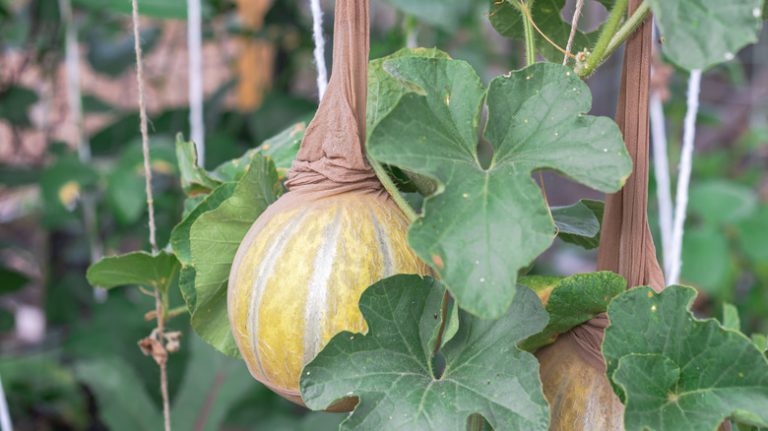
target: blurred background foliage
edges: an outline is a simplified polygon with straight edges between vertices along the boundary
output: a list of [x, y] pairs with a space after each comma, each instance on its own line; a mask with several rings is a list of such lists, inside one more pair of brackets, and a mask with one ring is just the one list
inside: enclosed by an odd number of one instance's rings
[[[132, 287], [96, 292], [85, 282], [85, 270], [95, 257], [148, 248], [146, 207], [139, 136], [129, 2], [121, 0], [74, 0], [74, 23], [78, 31], [83, 87], [84, 130], [93, 158], [85, 161], [76, 153], [77, 130], [67, 107], [64, 26], [57, 0], [0, 0], [0, 373], [17, 430], [156, 430], [161, 419], [157, 367], [135, 345], [153, 329], [143, 315], [154, 307], [152, 299]], [[737, 305], [745, 333], [768, 333], [768, 46], [765, 31], [760, 42], [705, 75], [684, 253], [683, 280], [702, 291], [697, 309], [702, 315], [718, 316], [725, 302]], [[309, 7], [306, 0], [265, 1], [263, 15], [253, 17], [233, 0], [204, 0], [206, 168], [211, 169], [246, 152], [291, 126], [311, 118], [316, 102]], [[170, 389], [176, 430], [334, 429], [343, 416], [326, 413], [310, 413], [279, 398], [251, 379], [242, 363], [219, 354], [193, 334], [185, 313], [171, 319], [169, 328], [182, 331], [182, 346], [169, 361]], [[159, 244], [165, 244], [185, 208], [174, 144], [176, 133], [189, 134], [187, 95], [185, 1], [142, 0], [142, 43], [147, 55], [152, 161]], [[486, 81], [523, 63], [521, 43], [502, 37], [489, 25], [489, 0], [372, 0], [372, 58], [381, 57], [414, 42], [421, 46], [436, 46], [472, 64]], [[670, 68], [667, 79], [655, 83], [669, 94], [665, 105], [672, 167], [676, 165], [685, 106], [686, 73]], [[559, 241], [533, 266], [533, 273], [564, 274], [594, 270], [594, 253]], [[615, 106], [619, 67], [617, 55], [589, 80], [594, 96], [593, 114], [612, 115]], [[551, 205], [562, 205], [601, 196], [558, 177], [545, 175]], [[606, 14], [599, 2], [589, 2], [582, 26], [585, 33], [593, 30]], [[325, 34], [331, 35], [332, 1], [326, 0]], [[171, 289], [171, 308], [183, 305], [178, 289]], [[650, 196], [651, 219], [656, 231], [655, 195]], [[89, 206], [97, 223], [82, 222]]]

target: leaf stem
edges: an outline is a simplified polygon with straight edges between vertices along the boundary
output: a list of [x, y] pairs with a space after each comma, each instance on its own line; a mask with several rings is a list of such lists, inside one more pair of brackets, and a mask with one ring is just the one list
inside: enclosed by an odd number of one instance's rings
[[592, 51], [587, 59], [586, 64], [583, 69], [583, 73], [587, 76], [593, 72], [596, 68], [604, 59], [607, 50], [610, 43], [617, 31], [626, 12], [628, 4], [628, 0], [616, 0], [616, 1]]
[[536, 58], [535, 45], [535, 35], [532, 22], [528, 17], [525, 11], [527, 10], [530, 14], [530, 9], [533, 4], [534, 0], [519, 0], [521, 12], [523, 15], [523, 22], [526, 52], [526, 65], [529, 66], [535, 63]]
[[397, 187], [388, 174], [381, 163], [380, 163], [369, 156], [367, 158], [369, 163], [373, 169], [379, 180], [395, 202], [412, 224], [415, 220], [419, 217], [407, 201], [401, 195]]

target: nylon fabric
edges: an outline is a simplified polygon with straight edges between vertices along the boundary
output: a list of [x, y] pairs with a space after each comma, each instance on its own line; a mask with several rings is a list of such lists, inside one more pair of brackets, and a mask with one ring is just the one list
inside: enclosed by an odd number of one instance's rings
[[382, 194], [386, 193], [366, 159], [364, 150], [367, 89], [367, 74], [369, 51], [369, 0], [337, 0], [334, 20], [334, 46], [331, 79], [316, 114], [308, 127], [299, 152], [288, 174], [286, 185], [290, 191], [301, 189], [320, 192], [331, 191], [342, 193], [357, 190], [370, 190]]

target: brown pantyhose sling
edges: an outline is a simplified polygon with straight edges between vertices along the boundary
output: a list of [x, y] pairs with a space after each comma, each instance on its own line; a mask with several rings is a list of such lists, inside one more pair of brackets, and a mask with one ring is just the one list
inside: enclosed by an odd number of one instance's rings
[[336, 0], [332, 72], [328, 87], [315, 116], [308, 128], [296, 159], [288, 175], [287, 187], [292, 191], [312, 191], [338, 193], [356, 190], [366, 190], [378, 193], [384, 193], [381, 185], [366, 159], [364, 150], [369, 46], [369, 0]]
[[[635, 169], [620, 192], [607, 196], [598, 257], [598, 269], [616, 272], [626, 278], [629, 287], [649, 285], [659, 292], [664, 286], [664, 278], [656, 258], [655, 249], [647, 220], [649, 138], [649, 120], [648, 107], [652, 42], [652, 20], [647, 19], [634, 35], [627, 40], [624, 55], [620, 94], [617, 105], [616, 121], [621, 129]], [[623, 406], [614, 393], [606, 375], [601, 346], [608, 319], [606, 315], [601, 315], [559, 337], [555, 343], [537, 351], [544, 392], [551, 406], [551, 429], [560, 431], [623, 430]], [[629, 0], [630, 15], [643, 0]]]
[[[598, 255], [597, 269], [616, 272], [625, 278], [630, 288], [646, 284], [658, 292], [665, 286], [663, 273], [657, 261], [655, 248], [647, 219], [649, 142], [649, 116], [648, 105], [650, 86], [650, 71], [652, 47], [652, 19], [647, 19], [634, 35], [627, 40], [625, 48], [620, 92], [617, 104], [616, 120], [623, 134], [626, 146], [633, 162], [633, 172], [621, 191], [607, 196]], [[602, 370], [606, 367], [600, 350], [604, 331], [609, 321], [604, 314], [573, 330], [570, 334], [580, 347], [588, 362]], [[642, 0], [629, 0], [629, 13], [639, 6]]]

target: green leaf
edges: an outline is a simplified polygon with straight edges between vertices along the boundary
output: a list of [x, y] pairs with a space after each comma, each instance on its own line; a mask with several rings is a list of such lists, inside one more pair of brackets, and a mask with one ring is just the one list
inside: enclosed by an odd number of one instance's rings
[[[554, 342], [558, 335], [584, 323], [607, 310], [609, 302], [626, 289], [627, 283], [621, 276], [611, 272], [597, 272], [595, 273], [578, 274], [560, 279], [551, 288], [551, 293], [546, 295], [545, 306], [546, 310], [549, 314], [549, 322], [543, 330], [520, 343], [521, 348], [528, 351], [534, 351], [543, 346]], [[534, 279], [532, 284], [540, 287], [552, 278], [546, 277], [543, 283]], [[519, 283], [527, 286], [527, 281], [538, 276], [522, 278]]]
[[[115, 166], [111, 168], [106, 178], [107, 184], [105, 195], [105, 199], [117, 222], [123, 225], [130, 225], [140, 220], [145, 213], [147, 207], [142, 148], [139, 141], [135, 141], [122, 152]], [[151, 168], [154, 175], [162, 174], [166, 175], [175, 174], [173, 147], [171, 142], [163, 138], [155, 138], [151, 143]]]
[[663, 38], [662, 48], [666, 56], [677, 65], [688, 70], [699, 69], [707, 69], [719, 63], [733, 59], [741, 48], [758, 40], [758, 35], [762, 25], [761, 12], [762, 0], [735, 0], [731, 1], [713, 0], [648, 0]]
[[180, 133], [176, 141], [176, 151], [178, 164], [180, 172], [182, 188], [187, 195], [194, 196], [203, 193], [208, 193], [220, 185], [222, 182], [210, 176], [206, 170], [198, 165], [195, 144], [191, 141], [185, 141]]
[[736, 229], [738, 237], [738, 243], [741, 249], [748, 258], [756, 263], [768, 263], [768, 231], [768, 205], [764, 205], [757, 210], [753, 215], [741, 221], [736, 225]]
[[563, 241], [577, 245], [589, 250], [596, 248], [599, 244], [600, 236], [600, 230], [604, 208], [604, 203], [601, 201], [587, 200], [582, 200], [570, 206], [558, 207], [550, 207], [555, 224], [558, 229], [558, 237]]
[[631, 171], [631, 163], [616, 125], [611, 119], [584, 115], [590, 109], [591, 97], [588, 87], [567, 67], [541, 63], [493, 80], [488, 91], [488, 122], [484, 134], [495, 150], [489, 167], [481, 165], [476, 151], [484, 89], [473, 69], [465, 62], [439, 58], [396, 58], [385, 62], [384, 67], [407, 91], [372, 131], [368, 144], [369, 155], [380, 161], [433, 178], [440, 184], [438, 193], [425, 199], [423, 216], [413, 223], [409, 231], [409, 244], [425, 262], [431, 262], [462, 308], [477, 315], [489, 318], [498, 317], [508, 308], [515, 293], [517, 272], [550, 246], [555, 236], [555, 227], [549, 210], [531, 174], [535, 170], [552, 169], [586, 185], [605, 192], [618, 190]]
[[21, 289], [29, 282], [29, 278], [25, 275], [17, 271], [8, 268], [0, 267], [0, 295], [3, 295], [15, 292]]
[[0, 119], [4, 119], [12, 125], [19, 127], [32, 127], [32, 123], [29, 117], [29, 111], [34, 104], [39, 100], [36, 92], [28, 88], [14, 85], [0, 91]]
[[[186, 19], [186, 3], [176, 0], [138, 0], [139, 14], [159, 18]], [[101, 11], [108, 10], [114, 12], [126, 14], [131, 14], [131, 2], [119, 0], [73, 0], [74, 4], [82, 7], [94, 9], [96, 11]]]
[[689, 196], [689, 211], [714, 225], [730, 224], [742, 220], [755, 212], [757, 205], [757, 200], [753, 191], [749, 188], [730, 181], [720, 180], [714, 180], [692, 185]]
[[435, 280], [408, 275], [398, 275], [374, 284], [362, 296], [359, 306], [370, 328], [366, 335], [343, 332], [335, 336], [317, 357], [303, 369], [301, 384], [302, 398], [311, 409], [323, 409], [342, 399], [354, 396], [360, 398], [357, 407], [339, 429], [413, 430], [464, 430], [470, 415], [478, 412], [497, 430], [547, 430], [549, 419], [548, 407], [541, 391], [537, 362], [531, 354], [519, 350], [515, 345], [522, 339], [538, 331], [545, 325], [546, 317], [536, 296], [529, 289], [518, 289], [511, 309], [498, 320], [482, 320], [459, 310], [459, 331], [440, 353], [445, 362], [444, 371], [432, 367], [431, 335], [439, 320], [436, 316], [439, 312], [443, 291]]
[[250, 390], [254, 389], [258, 384], [250, 375], [242, 361], [224, 356], [206, 344], [196, 336], [192, 335], [190, 357], [185, 370], [185, 377], [173, 402], [172, 413], [174, 430], [201, 430], [216, 431], [220, 430], [229, 410]]
[[224, 163], [217, 167], [212, 173], [213, 176], [222, 181], [236, 181], [241, 178], [247, 167], [255, 156], [260, 154], [271, 158], [282, 176], [290, 168], [299, 150], [301, 142], [304, 136], [306, 128], [306, 122], [301, 121], [289, 127], [278, 134], [266, 140], [258, 147], [248, 151], [241, 157]]
[[217, 208], [224, 202], [234, 194], [237, 184], [234, 182], [228, 182], [214, 189], [212, 193], [205, 195], [202, 201], [198, 202], [174, 228], [171, 233], [170, 242], [172, 248], [181, 263], [185, 266], [191, 265], [190, 232], [193, 223], [202, 215]]
[[740, 331], [740, 320], [737, 308], [732, 304], [728, 303], [724, 303], [722, 313], [722, 325], [724, 328], [736, 331]]
[[[542, 32], [560, 47], [565, 49], [569, 37], [571, 25], [563, 20], [561, 13], [566, 4], [565, 0], [536, 0], [531, 7], [531, 13], [533, 20]], [[523, 15], [517, 4], [518, 0], [491, 0], [489, 18], [492, 25], [498, 32], [504, 36], [520, 40], [524, 39]], [[534, 35], [537, 52], [552, 62], [562, 62], [564, 54], [545, 39], [536, 31]], [[599, 32], [595, 31], [588, 34], [578, 30], [575, 35], [571, 52], [576, 53], [593, 46]], [[601, 3], [612, 3], [612, 1], [601, 1]]]
[[195, 269], [194, 306], [191, 322], [194, 329], [205, 341], [224, 353], [234, 357], [239, 353], [230, 332], [226, 302], [227, 281], [234, 256], [241, 241], [252, 224], [269, 205], [276, 200], [282, 190], [274, 165], [270, 160], [262, 157], [255, 157], [251, 163], [247, 172], [237, 184], [232, 194], [215, 209], [202, 214], [192, 224], [189, 234], [192, 265]]
[[[204, 198], [199, 201], [196, 206], [185, 215], [180, 223], [175, 226], [171, 233], [170, 242], [172, 248], [182, 266], [179, 278], [179, 288], [189, 311], [193, 314], [196, 308], [195, 271], [192, 262], [191, 247], [189, 238], [192, 225], [201, 215], [217, 208], [234, 193], [237, 183], [229, 182], [223, 184], [207, 195], [200, 195]], [[188, 201], [196, 198], [187, 198]]]
[[418, 1], [402, 0], [386, 0], [392, 5], [405, 13], [416, 17], [426, 22], [440, 27], [447, 30], [456, 30], [459, 25], [460, 18], [469, 12], [472, 6], [472, 2], [468, 2], [464, 0], [422, 0]]
[[658, 295], [646, 287], [632, 289], [614, 299], [607, 310], [612, 324], [606, 330], [603, 351], [607, 364], [607, 371], [626, 407], [624, 420], [627, 431], [640, 430], [665, 430], [684, 431], [715, 430], [724, 419], [731, 417], [741, 422], [768, 427], [768, 361], [749, 339], [739, 332], [723, 328], [715, 319], [699, 320], [689, 311], [696, 294], [695, 289], [678, 286], [670, 286]]
[[161, 428], [163, 421], [161, 414], [149, 396], [141, 383], [141, 379], [127, 363], [118, 357], [110, 357], [84, 361], [77, 364], [75, 370], [78, 379], [87, 384], [100, 402], [98, 412], [101, 419], [112, 431], [153, 431]]
[[760, 351], [764, 353], [768, 352], [768, 336], [761, 334], [752, 334], [751, 338], [753, 343], [758, 349]]
[[708, 293], [717, 296], [726, 293], [728, 286], [728, 278], [730, 274], [730, 251], [727, 239], [721, 231], [710, 226], [702, 226], [698, 227], [691, 227], [686, 230], [683, 242], [681, 278], [685, 283], [690, 284], [702, 289]]
[[122, 255], [103, 258], [89, 267], [86, 276], [88, 281], [91, 285], [107, 289], [127, 285], [138, 285], [152, 287], [165, 293], [174, 280], [179, 268], [179, 262], [173, 254], [163, 251], [155, 255], [142, 251], [138, 251]]
[[43, 218], [43, 225], [51, 228], [60, 226], [78, 218], [76, 211], [83, 189], [93, 185], [98, 179], [98, 175], [92, 167], [83, 163], [73, 154], [67, 154], [57, 160], [44, 171], [40, 179], [40, 186], [44, 205]]

